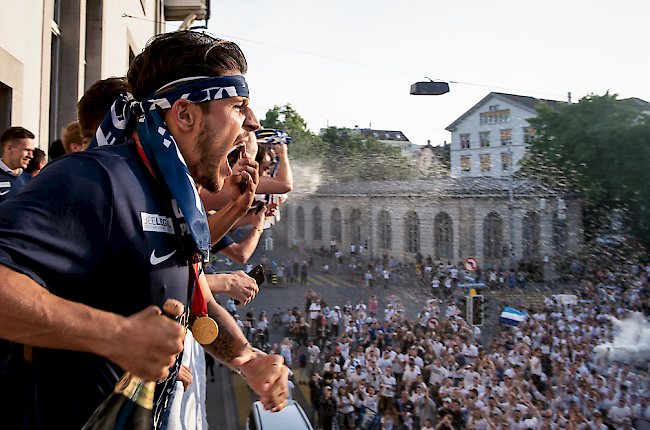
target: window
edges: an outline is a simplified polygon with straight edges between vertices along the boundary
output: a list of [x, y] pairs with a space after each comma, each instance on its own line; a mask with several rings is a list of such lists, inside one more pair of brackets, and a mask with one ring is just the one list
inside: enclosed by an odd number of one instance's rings
[[465, 172], [469, 172], [471, 168], [470, 156], [464, 156], [462, 157], [461, 158], [461, 171]]
[[390, 215], [387, 211], [383, 210], [379, 213], [378, 219], [378, 223], [379, 247], [380, 249], [389, 250], [391, 249], [391, 224]]
[[485, 132], [481, 132], [479, 133], [480, 147], [489, 147], [489, 131]]
[[441, 212], [436, 217], [434, 222], [435, 246], [435, 253], [438, 259], [453, 259], [453, 231], [451, 218], [447, 213]]
[[501, 257], [502, 239], [502, 223], [501, 218], [496, 212], [491, 212], [486, 217], [484, 221], [483, 231], [484, 233], [484, 255], [486, 259], [496, 259]]
[[470, 134], [460, 134], [460, 139], [461, 149], [469, 149], [470, 147]]
[[334, 208], [331, 213], [330, 220], [331, 230], [331, 234], [337, 241], [341, 242], [342, 238], [341, 223], [342, 225], [341, 218], [341, 213], [338, 208]]
[[509, 170], [509, 154], [507, 153], [502, 153], [501, 156], [502, 170], [505, 172]]
[[480, 113], [480, 125], [486, 125], [507, 122], [509, 122], [509, 109], [499, 110], [499, 105], [489, 106], [488, 112], [484, 112]]
[[305, 226], [304, 211], [302, 207], [301, 206], [297, 208], [296, 215], [297, 236], [300, 238], [304, 238], [305, 236]]
[[555, 213], [553, 221], [553, 245], [555, 253], [561, 255], [566, 255], [568, 248], [568, 228], [566, 218], [565, 216], [560, 216], [560, 213]]
[[522, 128], [524, 139], [524, 143], [530, 143], [534, 137], [535, 133], [534, 134], [534, 129], [531, 127], [524, 127]]
[[482, 172], [487, 172], [491, 170], [490, 155], [488, 154], [482, 154], [480, 157], [480, 168]]
[[11, 119], [12, 97], [12, 88], [0, 82], [0, 130], [5, 130], [11, 127]]
[[351, 211], [350, 220], [350, 225], [351, 231], [350, 237], [351, 243], [359, 244], [363, 243], [363, 238], [361, 226], [362, 223], [360, 210], [356, 209]]
[[501, 144], [505, 146], [509, 145], [511, 144], [512, 134], [512, 129], [502, 129], [501, 132]]
[[405, 237], [406, 241], [405, 245], [406, 251], [411, 253], [415, 253], [419, 252], [419, 218], [415, 212], [410, 212], [406, 214], [405, 221]]
[[322, 215], [321, 211], [319, 207], [315, 207], [312, 214], [313, 222], [313, 240], [318, 241], [322, 240]]
[[523, 259], [529, 259], [539, 257], [539, 247], [540, 235], [539, 216], [534, 212], [528, 212], [523, 219], [522, 233], [523, 239]]

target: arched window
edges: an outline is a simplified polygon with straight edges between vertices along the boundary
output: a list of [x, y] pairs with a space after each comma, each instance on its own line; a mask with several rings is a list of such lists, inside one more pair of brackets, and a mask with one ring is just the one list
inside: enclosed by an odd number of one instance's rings
[[296, 217], [297, 235], [300, 239], [305, 237], [305, 226], [304, 211], [303, 209], [300, 205], [297, 209], [296, 213]]
[[539, 247], [540, 235], [539, 216], [534, 212], [528, 212], [524, 217], [522, 226], [523, 252], [523, 259], [529, 259], [539, 257]]
[[391, 248], [391, 224], [390, 215], [387, 211], [383, 210], [379, 214], [377, 224], [378, 231], [379, 249], [390, 250]]
[[449, 215], [445, 212], [441, 212], [436, 217], [434, 222], [435, 234], [435, 254], [438, 259], [453, 259], [453, 232], [452, 221]]
[[330, 220], [331, 230], [331, 236], [334, 237], [338, 244], [342, 243], [342, 225], [341, 227], [342, 221], [341, 212], [338, 208], [334, 208], [331, 212]]
[[557, 213], [555, 213], [553, 220], [553, 245], [555, 253], [562, 255], [566, 254], [568, 247], [568, 230], [566, 218], [566, 215]]
[[350, 224], [351, 234], [350, 239], [352, 244], [356, 244], [358, 245], [363, 243], [362, 227], [361, 212], [357, 209], [353, 209], [350, 216]]
[[484, 258], [489, 259], [496, 259], [502, 257], [502, 221], [500, 216], [496, 212], [491, 212], [485, 218], [483, 227], [484, 235]]
[[407, 252], [416, 253], [420, 251], [419, 242], [419, 218], [415, 212], [411, 211], [406, 214], [405, 219], [405, 247]]
[[313, 240], [318, 241], [322, 240], [322, 215], [321, 211], [319, 207], [315, 207], [312, 212], [313, 226]]

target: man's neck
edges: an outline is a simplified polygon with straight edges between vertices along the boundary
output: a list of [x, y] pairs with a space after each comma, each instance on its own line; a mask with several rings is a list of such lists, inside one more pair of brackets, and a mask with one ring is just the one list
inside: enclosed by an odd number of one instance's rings
[[7, 172], [11, 172], [15, 175], [13, 176], [18, 176], [22, 173], [23, 169], [19, 166], [17, 168], [13, 168], [11, 167], [7, 164], [5, 159], [3, 158], [4, 159], [0, 159], [0, 169], [1, 169]]

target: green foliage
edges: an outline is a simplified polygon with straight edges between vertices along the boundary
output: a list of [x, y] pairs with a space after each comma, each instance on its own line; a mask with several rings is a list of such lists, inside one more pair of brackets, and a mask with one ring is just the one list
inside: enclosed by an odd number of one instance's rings
[[377, 180], [389, 180], [410, 179], [412, 174], [409, 160], [402, 156], [399, 148], [384, 144], [373, 137], [364, 137], [359, 133], [352, 133], [347, 129], [331, 127], [326, 130], [321, 137], [315, 135], [308, 130], [304, 119], [289, 105], [280, 107], [276, 106], [267, 112], [261, 123], [264, 128], [280, 129], [288, 133], [292, 140], [289, 148], [289, 152], [292, 162], [311, 161], [322, 161], [321, 174], [328, 180], [335, 179], [343, 182], [354, 180], [366, 181]]
[[320, 159], [324, 153], [326, 145], [320, 138], [309, 131], [303, 118], [288, 104], [281, 107], [277, 106], [267, 111], [265, 119], [260, 121], [263, 128], [279, 129], [287, 133], [292, 139], [289, 149], [291, 159], [295, 161]]
[[366, 181], [396, 180], [411, 179], [413, 175], [409, 160], [402, 156], [400, 148], [379, 142], [376, 138], [363, 136], [359, 133], [353, 133], [347, 129], [330, 127], [323, 134], [322, 139], [329, 145], [323, 161], [323, 175], [329, 179], [336, 179], [344, 182], [353, 180]]
[[541, 102], [537, 109], [538, 117], [528, 120], [537, 133], [531, 144], [529, 157], [522, 160], [518, 176], [540, 180], [550, 185], [579, 192], [585, 206], [585, 226], [588, 239], [607, 232], [612, 209], [623, 209], [628, 233], [648, 241], [650, 220], [650, 118], [634, 108], [624, 100], [618, 100], [616, 95], [607, 94], [603, 96], [592, 95], [585, 97], [576, 104], [562, 106], [559, 112]]

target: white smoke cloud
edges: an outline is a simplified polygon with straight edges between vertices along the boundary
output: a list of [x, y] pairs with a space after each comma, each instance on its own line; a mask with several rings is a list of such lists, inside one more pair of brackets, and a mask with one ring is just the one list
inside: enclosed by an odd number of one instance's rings
[[620, 320], [614, 317], [608, 317], [614, 326], [616, 335], [613, 341], [599, 345], [594, 348], [595, 352], [600, 356], [612, 361], [619, 361], [632, 364], [638, 362], [643, 361], [647, 362], [650, 358], [650, 323], [643, 314], [636, 312], [624, 320]]

